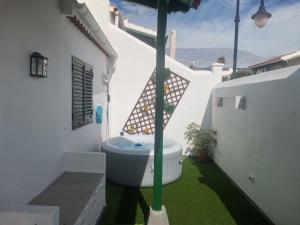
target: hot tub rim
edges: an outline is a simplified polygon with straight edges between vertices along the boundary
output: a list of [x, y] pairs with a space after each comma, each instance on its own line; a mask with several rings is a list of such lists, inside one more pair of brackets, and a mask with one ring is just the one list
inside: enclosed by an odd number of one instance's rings
[[[153, 156], [154, 154], [154, 149], [144, 150], [127, 150], [120, 148], [115, 147], [109, 144], [113, 139], [116, 139], [120, 137], [124, 137], [126, 138], [128, 136], [118, 136], [108, 139], [101, 144], [101, 151], [107, 152], [105, 151], [116, 153], [122, 155], [145, 155], [145, 156], [149, 155]], [[173, 145], [172, 146], [163, 148], [163, 149], [167, 151], [163, 151], [163, 155], [167, 155], [171, 154], [176, 153], [179, 151], [182, 151], [182, 145], [175, 141], [175, 140], [168, 137], [163, 137], [171, 141]], [[139, 135], [142, 136], [149, 136], [147, 135]]]

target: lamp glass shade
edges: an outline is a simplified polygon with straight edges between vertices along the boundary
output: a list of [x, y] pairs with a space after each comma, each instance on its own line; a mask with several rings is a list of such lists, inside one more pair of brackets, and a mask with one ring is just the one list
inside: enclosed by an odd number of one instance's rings
[[43, 76], [43, 61], [44, 61], [42, 57], [38, 57], [38, 62], [37, 75], [39, 76]]
[[255, 25], [260, 28], [266, 25], [267, 21], [272, 15], [271, 13], [267, 12], [264, 5], [264, 1], [262, 0], [259, 8], [257, 12], [254, 15], [253, 14], [251, 18], [255, 21]]
[[31, 71], [30, 72], [31, 76], [36, 74], [37, 72], [37, 62], [36, 58], [32, 57], [31, 58], [31, 69], [30, 67]]
[[49, 59], [45, 58], [43, 60], [43, 74], [42, 72], [43, 77], [46, 77], [47, 75], [48, 64], [48, 60]]
[[266, 24], [268, 20], [268, 18], [266, 17], [258, 17], [258, 16], [254, 19], [255, 21], [255, 25], [260, 28], [264, 27]]

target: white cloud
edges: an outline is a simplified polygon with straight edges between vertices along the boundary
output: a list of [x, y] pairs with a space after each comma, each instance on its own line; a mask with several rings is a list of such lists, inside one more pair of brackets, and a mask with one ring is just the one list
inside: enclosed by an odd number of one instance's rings
[[130, 21], [138, 25], [142, 25], [151, 29], [155, 29], [156, 27], [156, 10], [140, 5], [139, 4], [122, 1], [121, 0], [120, 4], [122, 11], [123, 15], [129, 18]]
[[120, 4], [123, 9], [128, 13], [133, 14], [135, 14], [139, 16], [145, 14], [145, 13], [149, 13], [153, 11], [152, 9], [135, 3], [125, 2], [126, 1], [121, 1]]
[[[256, 12], [257, 7], [250, 10], [246, 16], [242, 18], [240, 25], [239, 40], [239, 48], [242, 49], [247, 50], [255, 54], [263, 56], [271, 56], [295, 50], [300, 48], [300, 1], [291, 5], [282, 7], [272, 12], [273, 15], [264, 28], [257, 28], [254, 23], [250, 18], [251, 15]], [[216, 47], [233, 48], [234, 32], [234, 21], [221, 21], [217, 18], [212, 21], [199, 23], [199, 25], [191, 26], [181, 25], [174, 27], [177, 31], [177, 47], [197, 47], [201, 48], [206, 47]]]
[[[235, 10], [237, 2], [236, 0], [223, 0], [219, 2], [214, 1], [216, 2], [209, 1], [211, 2], [208, 3], [217, 4], [222, 4], [228, 8], [234, 8]], [[248, 7], [251, 3], [252, 2], [254, 1], [252, 0], [240, 0], [240, 10], [244, 10], [243, 9]]]
[[[300, 48], [300, 1], [292, 4], [283, 6], [274, 10], [272, 7], [272, 1], [266, 1], [266, 7], [273, 15], [266, 26], [262, 28], [257, 28], [249, 17], [257, 11], [259, 4], [259, 0], [253, 8], [253, 0], [241, 0], [241, 17], [239, 37], [239, 49], [247, 50], [255, 54], [266, 57], [280, 54], [295, 50]], [[168, 26], [169, 30], [174, 29], [177, 31], [177, 46], [187, 48], [204, 48], [208, 47], [229, 48], [233, 48], [234, 30], [235, 0], [215, 0], [213, 1], [204, 1], [197, 12], [193, 10], [186, 14], [178, 13], [170, 15]], [[124, 11], [124, 15], [128, 16], [131, 22], [139, 24], [154, 30], [156, 29], [156, 11], [139, 5], [122, 1], [120, 4]]]
[[[258, 28], [254, 26], [252, 21], [245, 21], [241, 26], [240, 38], [241, 40], [241, 48], [244, 48], [260, 54], [269, 56], [276, 55], [299, 49], [300, 47], [300, 2], [287, 6], [282, 7], [272, 12], [273, 15], [266, 26], [262, 28]], [[249, 12], [249, 16], [251, 15]]]

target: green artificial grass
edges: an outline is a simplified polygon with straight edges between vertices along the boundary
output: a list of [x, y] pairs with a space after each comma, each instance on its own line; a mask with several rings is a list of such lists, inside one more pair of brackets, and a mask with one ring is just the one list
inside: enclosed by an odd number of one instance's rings
[[[269, 224], [264, 218], [246, 199], [213, 163], [201, 163], [192, 159], [185, 159], [183, 165], [183, 173], [179, 180], [171, 184], [163, 186], [163, 203], [166, 207], [169, 219], [170, 225], [260, 225]], [[107, 207], [99, 225], [142, 225], [147, 218], [150, 205], [152, 201], [152, 188], [130, 188], [108, 183], [107, 186]]]

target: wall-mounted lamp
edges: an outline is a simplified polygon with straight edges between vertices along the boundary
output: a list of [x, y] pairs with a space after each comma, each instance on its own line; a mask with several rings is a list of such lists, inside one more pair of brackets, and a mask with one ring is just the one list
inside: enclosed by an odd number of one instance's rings
[[48, 65], [48, 58], [47, 58], [43, 56], [39, 53], [37, 52], [33, 52], [30, 56], [30, 76], [40, 78], [45, 78], [47, 77]]

